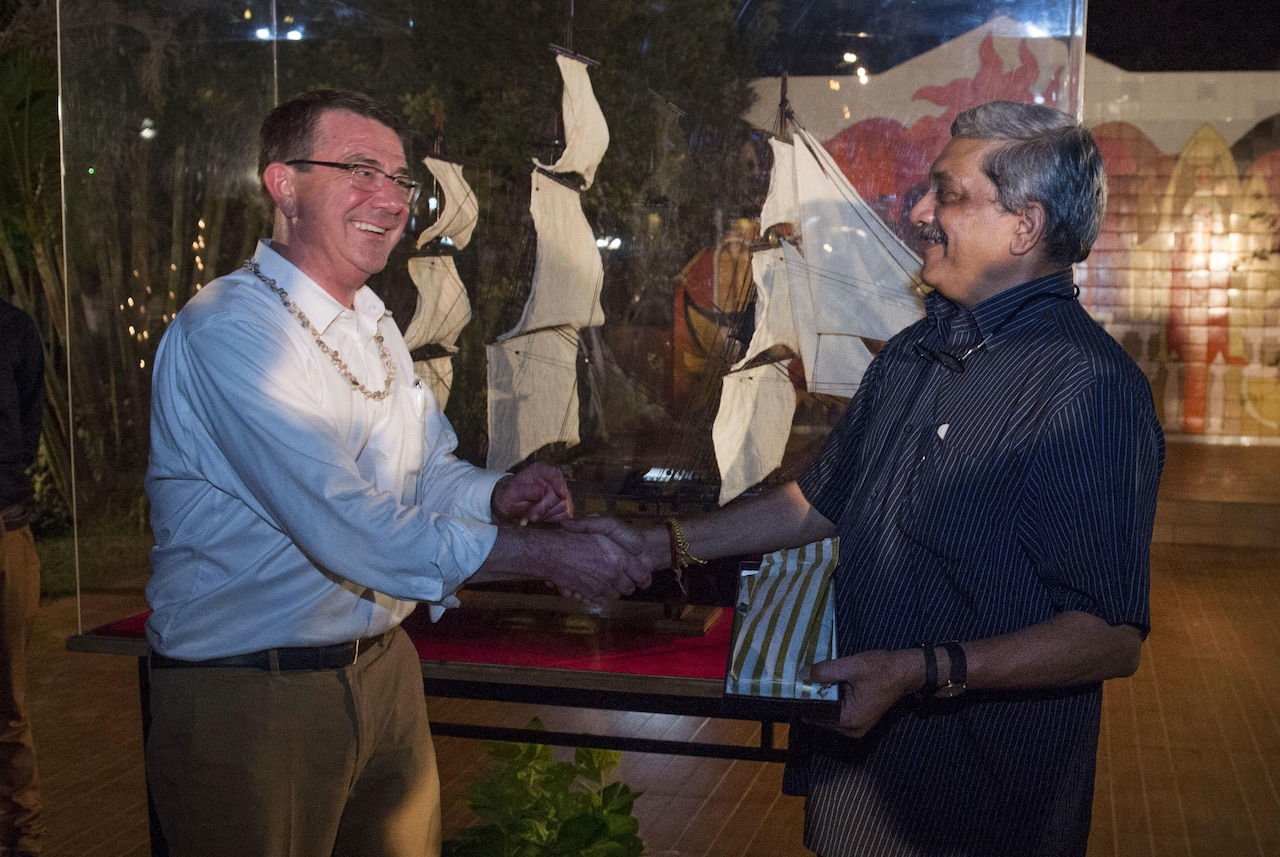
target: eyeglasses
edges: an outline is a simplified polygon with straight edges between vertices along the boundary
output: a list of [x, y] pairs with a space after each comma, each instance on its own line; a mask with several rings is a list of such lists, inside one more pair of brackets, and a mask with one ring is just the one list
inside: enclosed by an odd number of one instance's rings
[[915, 341], [912, 347], [917, 356], [939, 365], [954, 373], [964, 373], [965, 361], [977, 351], [985, 349], [992, 338], [1024, 307], [1030, 302], [1044, 298], [1055, 298], [1061, 300], [1075, 300], [1079, 294], [1079, 288], [1073, 285], [1072, 294], [1042, 293], [1029, 296], [1022, 301], [986, 336], [977, 344], [971, 347], [961, 355], [957, 356], [949, 352], [933, 349], [923, 344], [924, 336]]
[[380, 190], [388, 179], [402, 192], [406, 205], [413, 206], [421, 193], [422, 184], [406, 176], [389, 174], [377, 167], [361, 163], [346, 163], [301, 159], [294, 159], [285, 162], [286, 166], [310, 165], [327, 167], [347, 171], [352, 187], [358, 190], [371, 193]]

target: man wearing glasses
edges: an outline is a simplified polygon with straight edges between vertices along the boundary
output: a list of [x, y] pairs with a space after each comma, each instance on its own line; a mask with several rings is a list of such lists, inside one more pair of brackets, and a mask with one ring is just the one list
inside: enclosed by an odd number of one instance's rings
[[819, 728], [793, 729], [785, 788], [807, 797], [805, 845], [824, 857], [1084, 857], [1089, 829], [1103, 680], [1134, 673], [1148, 626], [1149, 550], [1164, 446], [1147, 379], [1113, 339], [1076, 303], [1071, 266], [1087, 257], [1102, 220], [1107, 187], [1101, 157], [1092, 135], [1058, 110], [998, 101], [963, 112], [952, 125], [952, 138], [931, 168], [927, 193], [910, 212], [922, 238], [927, 316], [885, 344], [819, 456], [798, 482], [666, 530], [629, 531], [617, 522], [588, 519], [565, 526], [623, 537], [656, 569], [686, 559], [764, 552], [839, 535], [839, 565], [835, 574], [837, 651], [847, 656], [813, 666], [812, 680], [842, 686], [840, 718]]
[[535, 465], [515, 475], [488, 472], [454, 458], [455, 435], [428, 390], [417, 382], [401, 334], [365, 281], [384, 267], [421, 189], [408, 175], [404, 126], [393, 112], [360, 93], [317, 90], [277, 107], [262, 124], [259, 172], [274, 207], [273, 232], [241, 270], [213, 281], [182, 309], [160, 343], [153, 380], [152, 445], [147, 481], [156, 541], [148, 590], [152, 724], [147, 747], [148, 781], [173, 855], [364, 855], [406, 857], [440, 852], [439, 789], [417, 654], [398, 624], [422, 601], [437, 616], [464, 582], [529, 577], [546, 579], [568, 596], [595, 603], [648, 584], [648, 569], [605, 536], [513, 526], [520, 521], [557, 522], [573, 516], [572, 501], [558, 469]]

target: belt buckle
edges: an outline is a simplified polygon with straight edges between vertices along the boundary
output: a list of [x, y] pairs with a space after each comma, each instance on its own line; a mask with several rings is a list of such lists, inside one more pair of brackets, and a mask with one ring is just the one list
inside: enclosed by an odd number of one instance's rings
[[361, 646], [362, 638], [356, 638], [353, 643], [353, 654], [352, 659], [348, 665], [349, 666], [355, 665], [358, 660]]

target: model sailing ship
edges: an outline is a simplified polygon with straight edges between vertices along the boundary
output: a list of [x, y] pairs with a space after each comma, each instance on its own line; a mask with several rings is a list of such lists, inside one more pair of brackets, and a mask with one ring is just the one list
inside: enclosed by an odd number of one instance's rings
[[566, 145], [554, 164], [533, 161], [530, 206], [536, 237], [536, 259], [530, 292], [519, 322], [487, 347], [489, 437], [488, 468], [507, 470], [551, 442], [572, 446], [579, 441], [577, 364], [580, 331], [605, 323], [600, 298], [604, 277], [603, 264], [593, 231], [582, 210], [581, 193], [590, 188], [609, 143], [608, 127], [593, 91], [587, 69], [593, 61], [553, 45], [563, 82], [562, 109]]
[[[551, 165], [533, 159], [530, 206], [537, 247], [530, 292], [518, 323], [486, 347], [489, 445], [486, 465], [491, 469], [508, 470], [549, 444], [575, 445], [578, 441], [578, 365], [580, 331], [605, 323], [600, 301], [604, 270], [594, 234], [582, 211], [581, 193], [589, 188], [608, 145], [608, 129], [586, 71], [593, 61], [552, 45], [563, 83], [562, 108], [566, 144], [559, 158]], [[423, 160], [439, 187], [437, 217], [416, 241], [421, 254], [409, 259], [408, 270], [417, 291], [416, 309], [404, 332], [419, 378], [431, 388], [442, 409], [447, 404], [452, 383], [452, 362], [459, 334], [471, 318], [471, 307], [452, 257], [468, 245], [477, 222], [478, 204], [460, 165], [435, 154]]]
[[425, 157], [424, 162], [438, 184], [440, 205], [436, 219], [418, 238], [416, 248], [425, 252], [408, 260], [409, 273], [418, 293], [415, 311], [403, 333], [406, 344], [415, 357], [415, 373], [433, 392], [441, 409], [446, 406], [453, 379], [452, 360], [457, 351], [456, 343], [459, 335], [471, 318], [471, 309], [464, 286], [458, 274], [453, 257], [468, 245], [477, 222], [478, 206], [475, 195], [463, 176], [460, 165], [437, 156]]
[[[760, 214], [760, 240], [752, 248], [755, 329], [745, 350], [724, 376], [712, 436], [720, 479], [719, 503], [727, 503], [770, 475], [781, 463], [791, 430], [797, 394], [788, 366], [798, 357], [808, 392], [847, 399], [853, 395], [872, 356], [866, 342], [886, 340], [922, 315], [920, 260], [883, 222], [857, 192], [824, 147], [802, 126], [786, 102], [785, 79], [776, 132], [769, 140], [773, 158], [768, 193]], [[555, 163], [532, 162], [530, 209], [536, 235], [536, 258], [529, 294], [518, 323], [487, 346], [489, 468], [510, 469], [550, 444], [571, 446], [579, 442], [579, 341], [605, 322], [600, 300], [604, 279], [600, 250], [582, 208], [581, 193], [591, 187], [609, 141], [608, 127], [588, 77], [593, 61], [553, 45], [561, 78], [565, 148]], [[430, 343], [436, 354], [414, 365], [442, 404], [447, 402], [451, 353], [471, 312], [451, 255], [466, 246], [476, 222], [477, 203], [458, 166], [435, 156], [424, 160], [443, 190], [443, 206], [433, 225], [419, 237], [418, 248], [436, 248], [435, 254], [410, 259], [410, 272], [419, 292], [418, 308], [406, 329], [406, 339], [414, 350]]]
[[796, 405], [796, 392], [788, 371], [788, 362], [799, 356], [808, 392], [851, 398], [872, 358], [865, 340], [883, 341], [922, 316], [920, 260], [882, 221], [855, 190], [825, 148], [802, 127], [786, 102], [785, 79], [777, 135], [770, 138], [773, 162], [768, 193], [760, 215], [761, 234], [767, 239], [753, 248], [752, 265], [755, 294], [755, 330], [744, 355], [725, 376], [713, 436], [721, 483], [719, 501], [723, 505], [766, 478], [782, 461]]

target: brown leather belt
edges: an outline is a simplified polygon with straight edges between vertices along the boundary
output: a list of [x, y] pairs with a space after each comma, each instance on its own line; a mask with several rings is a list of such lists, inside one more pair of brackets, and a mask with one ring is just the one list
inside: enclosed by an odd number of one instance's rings
[[232, 656], [202, 660], [185, 660], [168, 657], [153, 651], [149, 656], [150, 666], [154, 669], [199, 668], [249, 668], [267, 671], [318, 670], [338, 669], [354, 664], [362, 651], [367, 651], [381, 643], [390, 632], [379, 635], [322, 647], [285, 647]]

